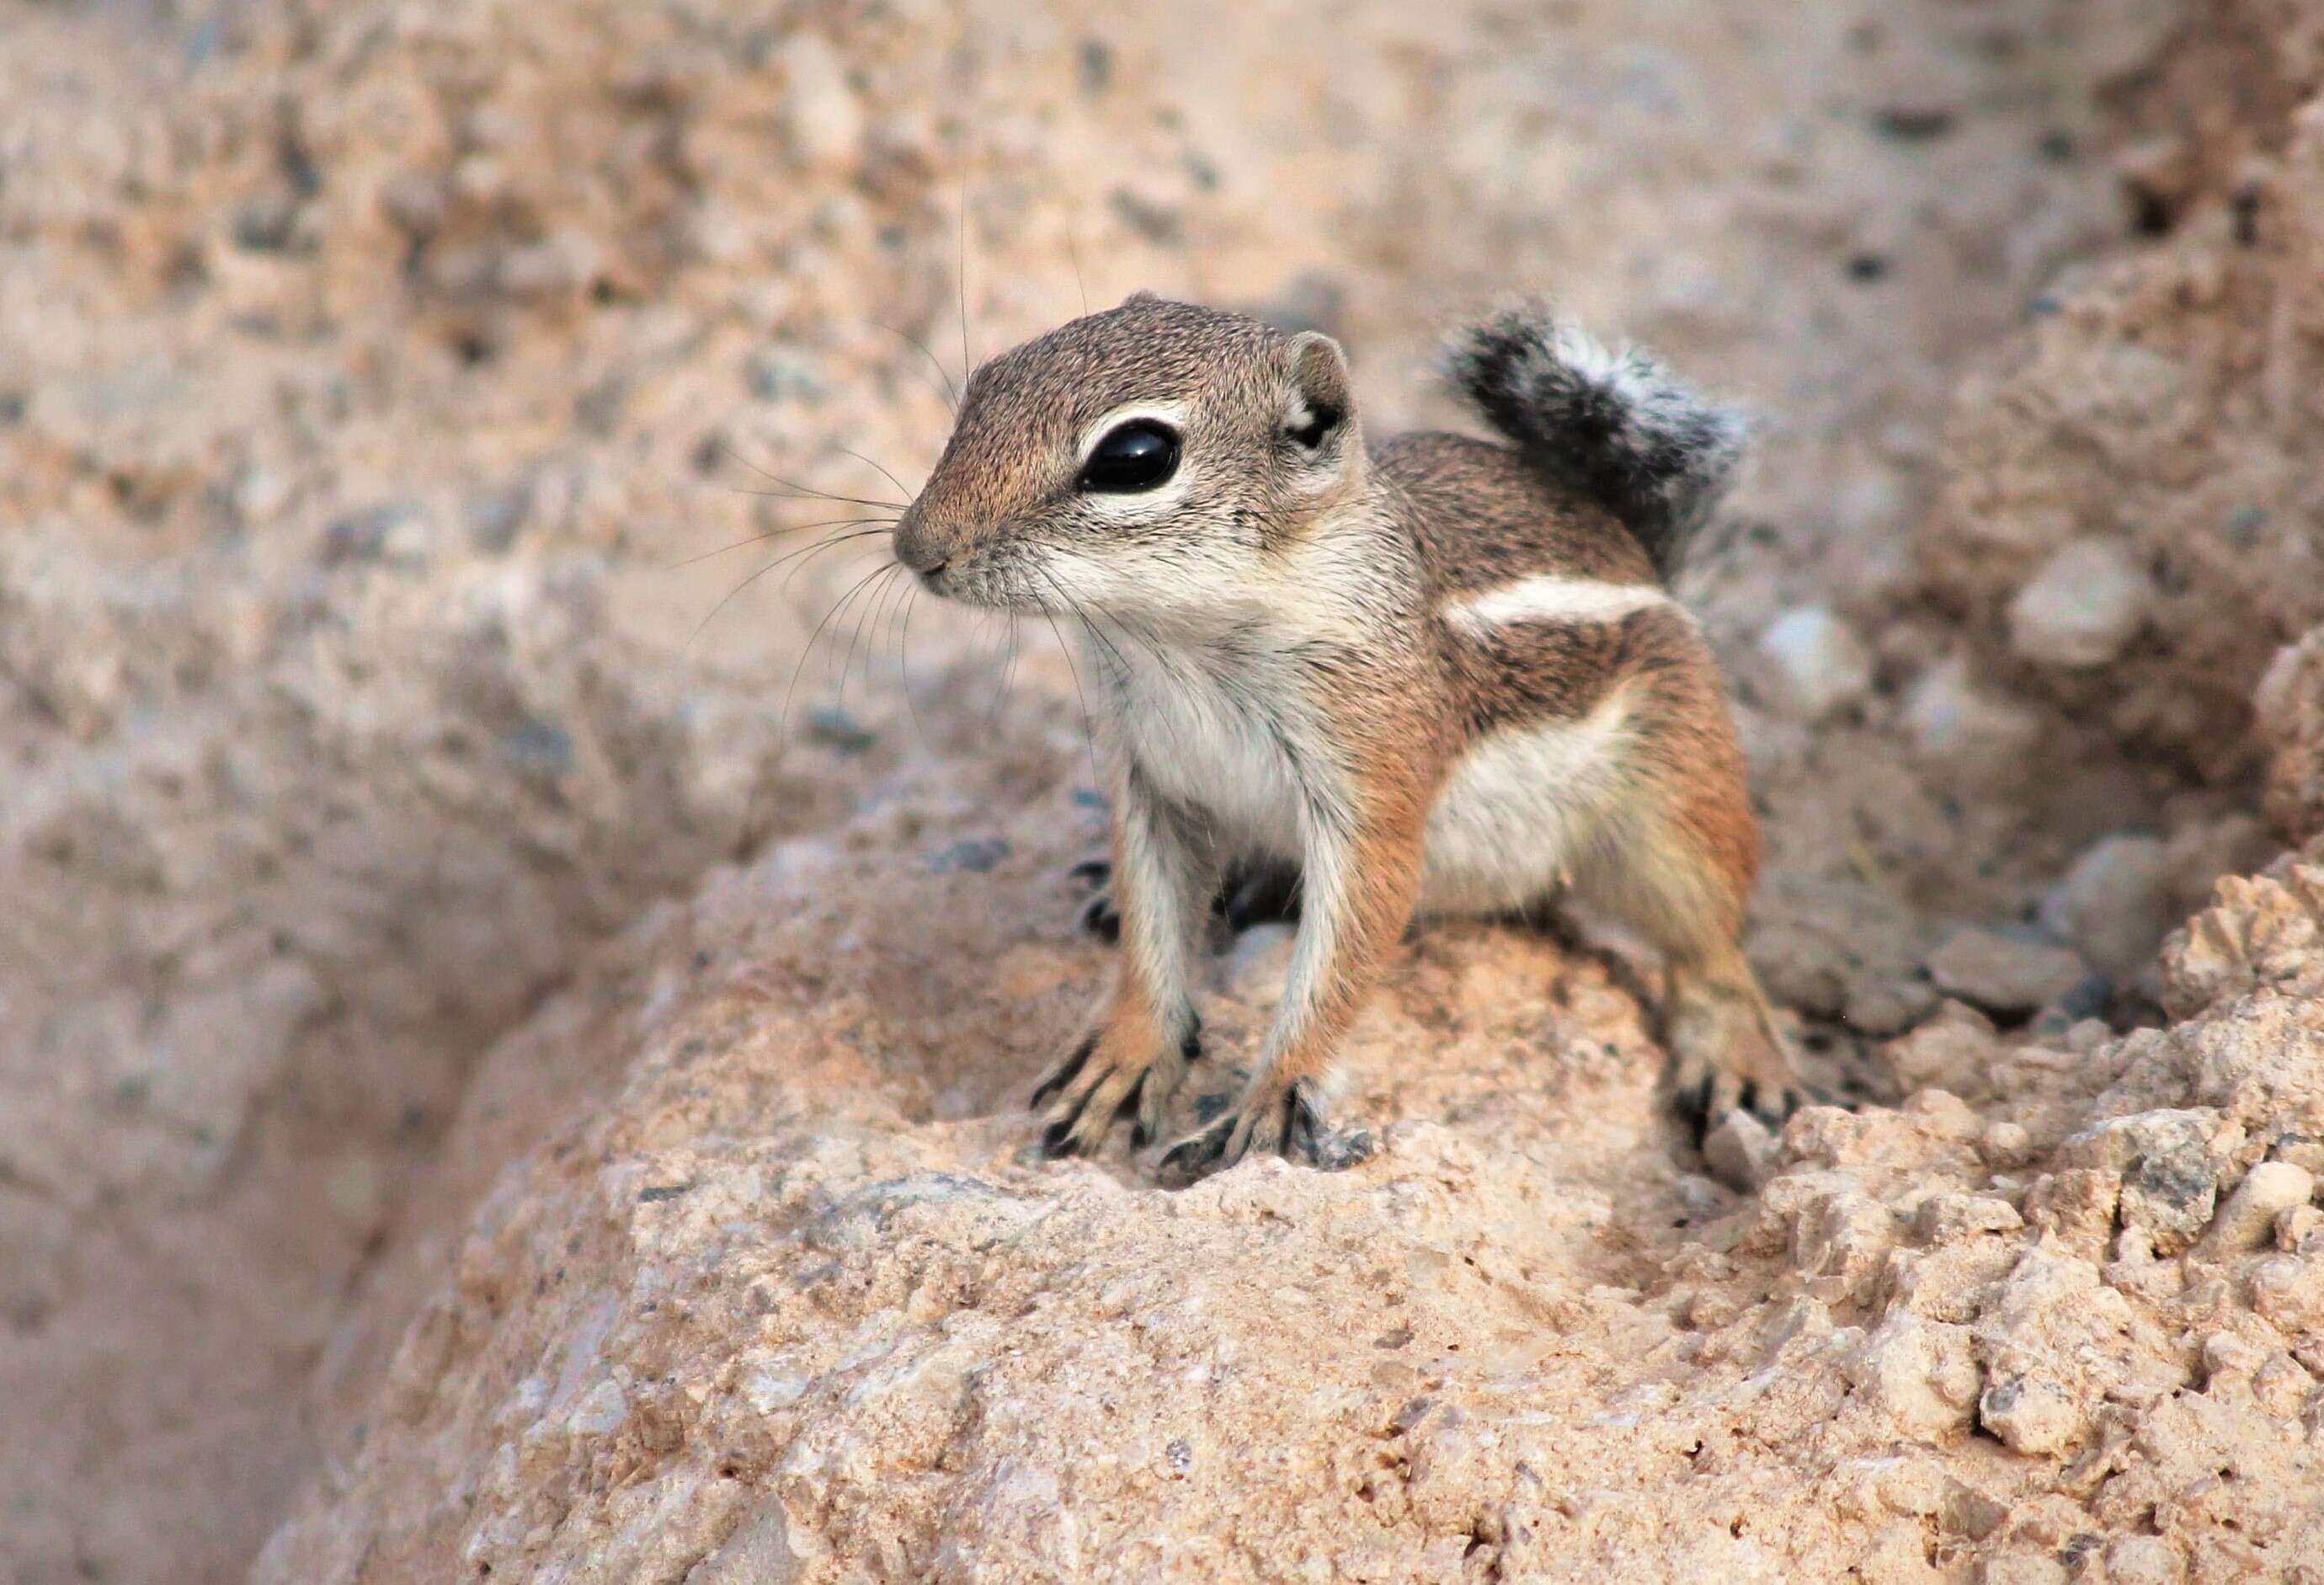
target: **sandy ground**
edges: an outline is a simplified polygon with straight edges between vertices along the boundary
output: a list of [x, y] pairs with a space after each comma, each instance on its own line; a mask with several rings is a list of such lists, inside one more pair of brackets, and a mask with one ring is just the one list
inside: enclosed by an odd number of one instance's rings
[[[2309, 1482], [2318, 1267], [2292, 1204], [2210, 1235], [2257, 1163], [2313, 1172], [2296, 1140], [2316, 1104], [2312, 870], [2249, 881], [2165, 972], [2163, 933], [2315, 821], [2315, 661], [2271, 657], [2320, 620], [2313, 488], [2316, 14], [2301, 5], [1182, 6], [1148, 14], [983, 5], [51, 6], [0, 8], [0, 1555], [19, 1580], [182, 1579], [270, 1578], [820, 1578], [1715, 1576], [2216, 1579], [2314, 1549], [2282, 1498]], [[1017, 1099], [1103, 967], [1061, 873], [1096, 837], [1074, 679], [1048, 637], [864, 593], [884, 504], [804, 501], [791, 483], [888, 504], [940, 446], [961, 363], [1141, 285], [1329, 328], [1349, 346], [1372, 426], [1447, 420], [1426, 360], [1448, 318], [1508, 288], [1544, 289], [1753, 408], [1758, 454], [1689, 591], [1729, 663], [1774, 857], [1753, 949], [1834, 1091], [1877, 1103], [1754, 1147], [1755, 1200], [1704, 1178], [1653, 1110], [1655, 1053], [1624, 971], [1585, 951], [1482, 928], [1425, 940], [1357, 1043], [1355, 1106], [1389, 1132], [1381, 1162], [1330, 1180], [1263, 1164], [1174, 1198], [1129, 1163], [1030, 1166]], [[1213, 1021], [1247, 1034], [1282, 944], [1255, 937], [1220, 963]], [[2220, 1444], [2222, 1496], [2164, 1497]], [[2043, 953], [2056, 984], [2015, 1000], [2006, 981]], [[774, 565], [825, 530], [873, 534]]]

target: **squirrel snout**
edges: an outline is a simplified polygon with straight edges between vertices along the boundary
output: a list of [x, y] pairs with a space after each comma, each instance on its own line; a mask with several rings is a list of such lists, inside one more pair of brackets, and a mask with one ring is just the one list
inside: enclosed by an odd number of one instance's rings
[[954, 557], [950, 549], [908, 518], [895, 530], [895, 558], [924, 578], [936, 572], [944, 572], [944, 565]]
[[893, 550], [897, 560], [919, 576], [927, 577], [941, 571], [948, 563], [953, 551], [945, 536], [931, 532], [915, 511], [908, 511], [893, 534]]

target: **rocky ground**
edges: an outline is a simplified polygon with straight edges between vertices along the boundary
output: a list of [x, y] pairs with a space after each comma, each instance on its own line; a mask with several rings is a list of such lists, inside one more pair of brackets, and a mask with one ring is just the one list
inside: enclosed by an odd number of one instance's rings
[[[14, 1580], [438, 1579], [2324, 1579], [2324, 535], [2319, 518], [2324, 11], [2301, 0], [1736, 6], [1179, 6], [1138, 13], [977, 4], [0, 5], [0, 1562]], [[1427, 932], [1356, 1037], [1349, 1108], [1383, 1133], [1375, 1160], [1331, 1176], [1264, 1161], [1170, 1194], [1135, 1160], [1038, 1163], [1019, 1101], [1105, 969], [1065, 873], [1099, 833], [1073, 677], [1049, 638], [895, 598], [877, 522], [940, 445], [961, 363], [1139, 285], [1250, 309], [1343, 337], [1373, 427], [1448, 419], [1425, 358], [1446, 318], [1511, 286], [1548, 290], [1754, 408], [1759, 456], [1688, 590], [1729, 660], [1773, 853], [1752, 947], [1829, 1088], [1857, 1101], [1690, 1156], [1660, 1113], [1637, 968], [1575, 941], [1480, 926]], [[1263, 929], [1222, 951], [1204, 1012], [1231, 1063], [1262, 1020], [1286, 943]]]

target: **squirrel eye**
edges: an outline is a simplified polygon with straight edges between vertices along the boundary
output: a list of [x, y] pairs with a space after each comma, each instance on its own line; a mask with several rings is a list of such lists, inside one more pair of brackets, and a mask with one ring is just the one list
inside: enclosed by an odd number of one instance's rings
[[1158, 487], [1175, 475], [1180, 457], [1181, 439], [1176, 431], [1157, 420], [1139, 418], [1116, 426], [1101, 439], [1084, 464], [1076, 487], [1089, 493], [1139, 493]]

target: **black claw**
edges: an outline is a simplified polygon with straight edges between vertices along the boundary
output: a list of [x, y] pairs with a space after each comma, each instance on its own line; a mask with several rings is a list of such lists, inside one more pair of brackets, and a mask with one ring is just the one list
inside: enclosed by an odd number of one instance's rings
[[1077, 1076], [1093, 1052], [1096, 1038], [1093, 1036], [1084, 1039], [1071, 1057], [1038, 1087], [1029, 1099], [1028, 1105], [1037, 1110], [1050, 1097], [1059, 1092]]
[[1069, 1153], [1067, 1144], [1072, 1126], [1070, 1120], [1063, 1120], [1052, 1124], [1045, 1130], [1041, 1139], [1041, 1147], [1045, 1156], [1054, 1159]]
[[1134, 1083], [1131, 1088], [1114, 1110], [1112, 1120], [1116, 1121], [1136, 1110], [1151, 1070], [1147, 1073], [1141, 1073]]
[[1709, 1114], [1713, 1079], [1706, 1078], [1698, 1083], [1682, 1087], [1673, 1098], [1673, 1110], [1686, 1126], [1691, 1138], [1698, 1147], [1709, 1131], [1711, 1120]]
[[1102, 895], [1091, 900], [1082, 914], [1083, 928], [1108, 942], [1119, 942], [1121, 925], [1120, 915], [1109, 896]]
[[1285, 1093], [1280, 1130], [1282, 1153], [1287, 1157], [1296, 1153], [1312, 1162], [1320, 1121], [1314, 1110], [1302, 1092], [1303, 1086], [1295, 1083]]
[[1112, 863], [1107, 859], [1090, 859], [1076, 864], [1068, 871], [1070, 878], [1100, 887], [1106, 885], [1111, 880]]
[[1223, 1156], [1231, 1130], [1231, 1120], [1226, 1120], [1174, 1146], [1165, 1156], [1159, 1165], [1164, 1171], [1195, 1176]]
[[1375, 1136], [1369, 1130], [1358, 1129], [1327, 1135], [1318, 1142], [1314, 1161], [1315, 1166], [1323, 1171], [1344, 1171], [1370, 1158], [1379, 1150]]
[[1181, 1054], [1184, 1060], [1190, 1064], [1200, 1059], [1203, 1050], [1201, 1037], [1202, 1032], [1200, 1020], [1197, 1016], [1181, 1041]]
[[1142, 1119], [1133, 1125], [1131, 1136], [1131, 1143], [1134, 1150], [1141, 1150], [1150, 1144], [1152, 1138]]

